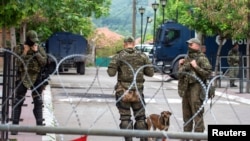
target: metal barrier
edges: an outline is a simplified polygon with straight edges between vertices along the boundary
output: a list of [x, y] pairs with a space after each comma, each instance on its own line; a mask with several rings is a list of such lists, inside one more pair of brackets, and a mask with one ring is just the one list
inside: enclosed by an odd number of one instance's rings
[[[4, 58], [3, 59], [3, 74], [1, 75], [3, 79], [3, 83], [1, 83], [2, 87], [1, 108], [1, 124], [5, 124], [9, 122], [10, 118], [9, 108], [12, 100], [11, 94], [13, 94], [14, 86], [14, 77], [15, 73], [14, 69], [13, 56], [7, 51], [5, 51], [0, 53], [0, 57]], [[1, 134], [1, 141], [4, 141], [8, 139], [8, 131], [2, 131]]]
[[12, 56], [10, 53], [5, 51], [4, 54], [8, 56], [4, 56], [4, 73], [3, 80], [4, 84], [3, 91], [3, 96], [2, 103], [6, 103], [2, 107], [2, 124], [0, 125], [1, 137], [1, 141], [7, 141], [8, 139], [8, 134], [10, 131], [29, 132], [36, 133], [34, 132], [45, 133], [66, 134], [77, 135], [81, 135], [106, 136], [120, 136], [143, 137], [166, 138], [175, 139], [192, 139], [207, 140], [207, 133], [187, 132], [175, 132], [157, 131], [137, 130], [133, 130], [105, 129], [100, 130], [96, 129], [95, 130], [91, 129], [81, 129], [73, 128], [57, 127], [29, 126], [11, 125], [8, 123], [10, 118], [9, 110], [10, 100], [12, 100], [13, 90], [14, 92], [15, 73], [15, 69]]
[[86, 135], [105, 136], [119, 136], [124, 137], [122, 136], [137, 137], [151, 137], [160, 138], [179, 139], [191, 139], [206, 140], [209, 138], [208, 137], [207, 133], [189, 132], [176, 132], [156, 131], [150, 131], [144, 130], [146, 131], [140, 130], [128, 130], [112, 129], [114, 130], [106, 129], [78, 129], [74, 128], [56, 127], [51, 127], [31, 126], [4, 125], [0, 125], [0, 130], [3, 131], [10, 131], [29, 132], [49, 133], [63, 134], [80, 135]]
[[[241, 54], [240, 58], [240, 62], [239, 67], [232, 67], [226, 66], [222, 66], [222, 63], [219, 63], [220, 65], [219, 71], [222, 72], [223, 72], [224, 68], [225, 69], [227, 70], [222, 74], [225, 76], [227, 76], [230, 69], [237, 69], [239, 70], [239, 74], [237, 75], [240, 77], [234, 78], [227, 77], [226, 79], [229, 80], [233, 80], [231, 79], [238, 80], [239, 80], [240, 83], [239, 88], [240, 93], [244, 92], [243, 91], [243, 82], [245, 82], [249, 81], [246, 77], [246, 71], [250, 68], [245, 66], [247, 65], [245, 65], [247, 61], [247, 56], [242, 56]], [[224, 61], [223, 60], [223, 59], [227, 59], [227, 56], [220, 56], [220, 62]], [[220, 78], [219, 80], [220, 84], [219, 82], [219, 87], [221, 87], [221, 79], [222, 79], [224, 78]]]

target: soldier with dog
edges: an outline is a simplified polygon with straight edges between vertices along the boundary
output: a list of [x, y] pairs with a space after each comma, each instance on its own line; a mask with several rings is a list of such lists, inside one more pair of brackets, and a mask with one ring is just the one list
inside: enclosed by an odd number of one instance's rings
[[[128, 129], [147, 130], [147, 126], [145, 112], [145, 104], [143, 90], [144, 89], [143, 85], [145, 80], [144, 75], [151, 77], [154, 75], [154, 69], [149, 59], [145, 54], [138, 51], [134, 48], [134, 37], [126, 37], [124, 40], [124, 49], [120, 51], [112, 58], [110, 63], [108, 66], [107, 72], [110, 77], [115, 76], [117, 72], [117, 79], [118, 81], [115, 87], [116, 105], [119, 111], [120, 115], [120, 129]], [[132, 109], [135, 121], [134, 125], [131, 117], [131, 109]], [[127, 136], [124, 141], [132, 141], [132, 137]], [[140, 138], [140, 141], [147, 141], [147, 138]]]

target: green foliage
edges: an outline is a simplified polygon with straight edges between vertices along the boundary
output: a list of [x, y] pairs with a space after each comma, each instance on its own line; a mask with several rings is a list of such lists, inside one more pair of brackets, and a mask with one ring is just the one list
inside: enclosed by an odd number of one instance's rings
[[86, 38], [93, 30], [93, 25], [90, 17], [93, 15], [94, 17], [98, 18], [103, 15], [107, 15], [109, 11], [109, 7], [111, 3], [111, 0], [73, 0], [75, 1], [67, 0], [54, 1], [52, 0], [29, 0], [21, 1], [11, 0], [7, 2], [3, 1], [0, 5], [0, 16], [2, 20], [0, 20], [0, 28], [4, 26], [9, 27], [13, 26], [22, 29], [23, 24], [27, 26], [27, 30], [32, 29], [38, 31], [41, 39], [45, 40], [53, 33], [59, 31], [65, 31], [84, 35]]
[[24, 5], [23, 3], [19, 3], [16, 1], [3, 1], [0, 6], [0, 16], [1, 18], [0, 23], [0, 27], [4, 27], [2, 26], [9, 27], [15, 25], [22, 19], [25, 14], [23, 10], [21, 9]]
[[183, 15], [187, 20], [180, 21], [180, 22], [190, 26], [193, 29], [195, 29], [206, 35], [210, 35], [219, 34], [223, 37], [228, 38], [243, 38], [247, 35], [245, 31], [247, 30], [248, 23], [247, 14], [245, 14], [249, 12], [249, 7], [247, 7], [247, 1], [245, 0], [236, 1], [220, 0], [211, 0], [207, 1], [193, 0], [190, 4], [190, 0], [185, 0], [186, 3], [190, 8], [191, 13], [189, 15], [187, 14]]
[[167, 2], [165, 15], [167, 19], [177, 19], [178, 22], [183, 24], [197, 31], [202, 33], [204, 35], [212, 35], [219, 34], [226, 38], [241, 38], [245, 37], [249, 33], [247, 13], [249, 13], [249, 7], [247, 7], [247, 0], [232, 1], [224, 0], [211, 0], [207, 1], [193, 0], [168, 0]]
[[24, 21], [26, 17], [32, 15], [37, 11], [38, 7], [37, 3], [39, 3], [39, 0], [29, 0], [21, 1], [11, 0], [9, 1], [3, 1], [0, 5], [0, 17], [4, 20], [0, 20], [0, 28], [4, 26], [6, 27], [17, 26], [23, 19]]
[[41, 9], [44, 11], [43, 14], [48, 20], [45, 24], [51, 32], [61, 31], [65, 31], [84, 35], [86, 38], [93, 30], [93, 28], [90, 16], [93, 15], [98, 18], [99, 17], [103, 15], [107, 15], [109, 10], [110, 0], [85, 0], [63, 1], [58, 1], [44, 0], [44, 2], [39, 4], [41, 4]]

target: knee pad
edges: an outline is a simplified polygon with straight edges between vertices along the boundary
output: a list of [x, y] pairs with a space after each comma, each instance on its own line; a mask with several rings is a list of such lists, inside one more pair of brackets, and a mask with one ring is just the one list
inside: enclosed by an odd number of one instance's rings
[[145, 115], [138, 115], [140, 116], [136, 116], [135, 120], [136, 120], [134, 127], [134, 129], [148, 129], [148, 127], [145, 119], [146, 119]]
[[135, 122], [134, 129], [140, 129], [147, 130], [147, 125], [145, 120], [138, 120]]
[[36, 124], [39, 125], [43, 125], [43, 111], [42, 110], [43, 106], [43, 102], [41, 98], [42, 97], [36, 97], [34, 98], [33, 99], [34, 106], [33, 113], [34, 115], [36, 120]]
[[133, 129], [133, 121], [129, 120], [121, 120], [120, 127], [122, 129]]
[[137, 121], [138, 120], [145, 120], [146, 119], [145, 115], [140, 115], [136, 116], [135, 120]]

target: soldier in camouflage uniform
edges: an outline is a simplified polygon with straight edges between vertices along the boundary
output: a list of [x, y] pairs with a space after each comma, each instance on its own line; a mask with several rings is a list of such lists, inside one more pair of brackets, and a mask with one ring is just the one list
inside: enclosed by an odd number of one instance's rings
[[[153, 66], [147, 66], [140, 70], [138, 74], [135, 79], [132, 70], [135, 72], [141, 67], [145, 65], [151, 65], [149, 58], [145, 54], [138, 51], [134, 48], [134, 41], [133, 37], [128, 37], [124, 39], [124, 49], [118, 52], [112, 59], [108, 67], [107, 72], [109, 76], [114, 77], [118, 71], [117, 79], [117, 83], [115, 87], [116, 93], [116, 98], [117, 102], [116, 105], [119, 111], [120, 115], [120, 121], [121, 119], [120, 128], [123, 129], [130, 129], [147, 130], [147, 125], [145, 121], [146, 118], [145, 113], [144, 105], [145, 105], [143, 90], [143, 85], [145, 80], [144, 75], [151, 77], [154, 75], [154, 70]], [[137, 89], [140, 96], [142, 98], [135, 102], [130, 102], [121, 100], [125, 91], [128, 90], [133, 92], [137, 91]], [[135, 125], [131, 119], [131, 107], [132, 108], [135, 121]], [[125, 141], [132, 141], [132, 137], [125, 137]], [[141, 138], [140, 141], [147, 141], [147, 138]], [[132, 81], [136, 79], [136, 83], [134, 86]]]
[[237, 85], [235, 85], [235, 80], [233, 79], [237, 78], [238, 74], [239, 70], [238, 72], [240, 57], [239, 59], [240, 53], [238, 49], [239, 47], [238, 43], [235, 43], [232, 48], [228, 53], [227, 61], [229, 65], [229, 71], [230, 83], [230, 87], [237, 87]]
[[[203, 90], [203, 88], [200, 83], [195, 77], [198, 77], [203, 82], [205, 82], [207, 78], [208, 79], [211, 74], [212, 70], [212, 67], [209, 61], [205, 55], [201, 50], [201, 43], [198, 39], [194, 38], [191, 38], [191, 39], [187, 41], [188, 45], [188, 53], [185, 59], [181, 59], [179, 62], [179, 73], [181, 73], [177, 76], [179, 77], [178, 88], [179, 95], [182, 97], [182, 101], [183, 119], [186, 126], [184, 126], [184, 132], [192, 132], [194, 129], [194, 132], [203, 132], [205, 128], [203, 118], [204, 108], [198, 113], [196, 117], [195, 116], [192, 122], [186, 123], [189, 119], [193, 117], [202, 105], [205, 97]], [[193, 125], [193, 121], [194, 123], [194, 128]]]
[[[41, 126], [43, 125], [43, 118], [42, 109], [43, 107], [42, 92], [44, 88], [43, 85], [36, 87], [41, 83], [40, 76], [40, 72], [42, 67], [46, 65], [47, 61], [47, 56], [45, 51], [43, 47], [38, 46], [38, 44], [39, 40], [36, 32], [32, 30], [31, 30], [27, 32], [26, 40], [25, 43], [18, 46], [15, 49], [16, 54], [20, 56], [22, 60], [18, 59], [17, 60], [17, 70], [18, 68], [17, 76], [16, 87], [13, 110], [12, 112], [13, 116], [13, 124], [17, 125], [19, 123], [21, 112], [22, 106], [24, 102], [26, 93], [28, 89], [32, 90], [32, 95], [34, 106], [33, 113], [35, 117], [36, 121], [36, 125]], [[10, 133], [13, 135], [17, 135], [18, 132], [14, 131]]]

